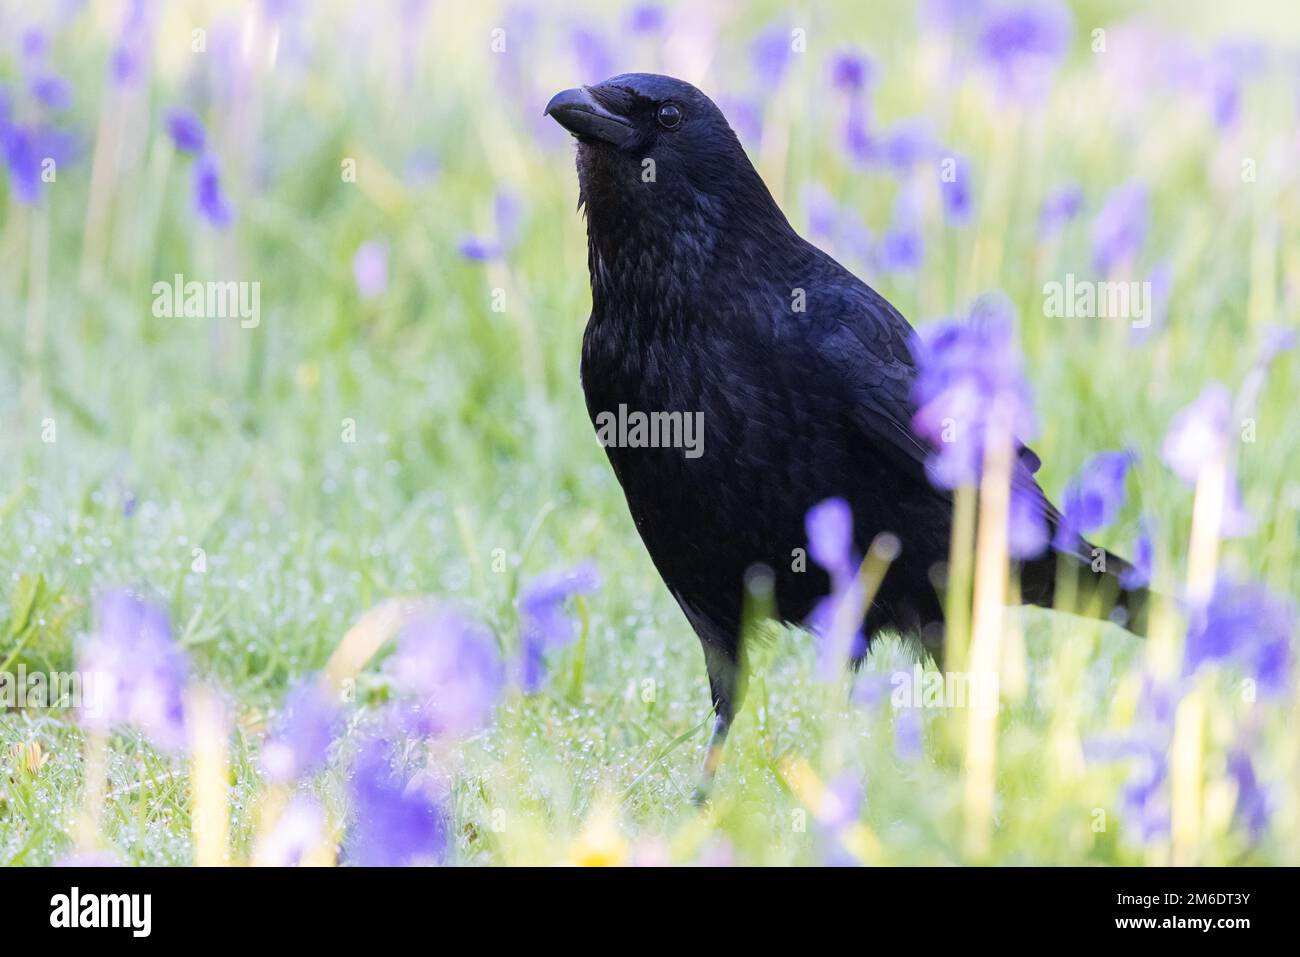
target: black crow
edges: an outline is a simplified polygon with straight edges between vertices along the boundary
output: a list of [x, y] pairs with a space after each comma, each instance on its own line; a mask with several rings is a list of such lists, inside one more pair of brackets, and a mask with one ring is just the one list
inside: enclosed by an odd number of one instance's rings
[[[887, 628], [929, 644], [928, 653], [938, 656], [943, 609], [933, 576], [948, 560], [953, 496], [928, 482], [924, 462], [932, 450], [912, 429], [914, 364], [908, 323], [882, 296], [795, 232], [765, 186], [718, 107], [693, 85], [663, 75], [629, 74], [557, 94], [544, 111], [577, 137], [577, 173], [587, 223], [592, 309], [583, 340], [581, 376], [586, 402], [649, 555], [702, 642], [716, 717], [705, 774], [712, 772], [741, 693], [740, 631], [747, 569], [770, 568], [779, 617], [801, 623], [828, 589], [828, 578], [816, 569], [798, 570], [792, 550], [805, 544], [805, 515], [812, 506], [835, 495], [851, 504], [859, 555], [882, 532], [894, 533], [901, 546], [864, 618], [868, 640]], [[1104, 575], [1091, 573], [1092, 546], [1079, 537], [1063, 558], [1055, 551], [1019, 569], [1023, 601], [1050, 606], [1061, 566], [1077, 569], [1081, 586], [1105, 582], [1114, 608], [1139, 604], [1116, 581], [1126, 563], [1109, 555]], [[1061, 518], [1031, 477], [1033, 453], [1021, 448], [1016, 481], [1030, 490], [1054, 532]], [[655, 424], [695, 444], [653, 445]]]

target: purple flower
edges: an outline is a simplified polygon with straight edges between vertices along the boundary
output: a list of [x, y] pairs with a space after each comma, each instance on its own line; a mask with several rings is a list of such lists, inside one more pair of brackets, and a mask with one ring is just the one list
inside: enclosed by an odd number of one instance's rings
[[834, 831], [850, 826], [859, 820], [865, 796], [862, 780], [858, 776], [850, 774], [841, 774], [831, 780], [821, 794], [821, 799], [816, 810], [816, 816], [820, 824]]
[[50, 110], [59, 111], [68, 109], [72, 103], [72, 88], [65, 79], [53, 74], [42, 74], [32, 79], [29, 85], [30, 91], [37, 101]]
[[640, 35], [656, 34], [663, 30], [666, 20], [665, 11], [661, 5], [654, 3], [638, 3], [629, 13], [627, 17], [627, 26], [630, 32]]
[[145, 0], [128, 0], [117, 42], [111, 55], [110, 72], [113, 81], [120, 86], [131, 85], [142, 76], [149, 58], [149, 51], [152, 40], [152, 26], [149, 22]]
[[855, 575], [858, 563], [854, 550], [854, 533], [851, 510], [847, 502], [840, 498], [830, 498], [813, 507], [806, 515], [805, 523], [809, 544], [809, 555], [816, 563], [830, 574], [833, 581], [843, 584]]
[[1170, 824], [1170, 801], [1166, 784], [1169, 772], [1168, 755], [1172, 740], [1177, 689], [1173, 685], [1158, 683], [1148, 675], [1143, 682], [1132, 731], [1121, 738], [1095, 739], [1085, 742], [1084, 753], [1089, 760], [1113, 761], [1126, 760], [1134, 762], [1128, 781], [1121, 793], [1122, 834], [1132, 829], [1132, 843], [1144, 844], [1168, 835]]
[[1212, 383], [1206, 387], [1195, 401], [1176, 415], [1162, 445], [1162, 456], [1173, 471], [1186, 482], [1194, 484], [1205, 467], [1226, 456], [1231, 410], [1231, 396], [1227, 388], [1217, 383]]
[[584, 83], [597, 83], [606, 79], [615, 73], [613, 65], [614, 60], [605, 37], [595, 30], [580, 26], [572, 29], [569, 36], [571, 48], [578, 67], [579, 80]]
[[735, 97], [724, 97], [717, 100], [718, 104], [733, 129], [742, 143], [756, 143], [761, 140], [763, 125], [762, 107], [754, 99]]
[[594, 565], [587, 563], [574, 568], [547, 572], [532, 578], [521, 589], [519, 599], [521, 664], [522, 668], [521, 684], [526, 692], [534, 692], [540, 687], [544, 678], [544, 653], [569, 645], [577, 636], [577, 626], [564, 610], [565, 603], [573, 595], [591, 593], [599, 587], [599, 574]]
[[48, 50], [48, 38], [44, 31], [37, 27], [28, 27], [23, 32], [21, 40], [21, 55], [28, 64], [34, 64], [43, 60]]
[[318, 678], [309, 678], [290, 691], [272, 734], [261, 752], [262, 767], [268, 779], [274, 782], [287, 782], [310, 776], [324, 766], [329, 747], [342, 728], [342, 717], [337, 700], [328, 683]]
[[1134, 181], [1121, 186], [1109, 194], [1093, 222], [1092, 229], [1093, 260], [1095, 268], [1104, 275], [1110, 275], [1116, 268], [1132, 262], [1144, 245], [1149, 227], [1150, 215], [1149, 191], [1144, 184]]
[[882, 237], [880, 245], [880, 266], [887, 272], [913, 272], [919, 269], [924, 257], [924, 243], [918, 220], [915, 197], [908, 191], [903, 191], [895, 202], [892, 224]]
[[346, 858], [349, 863], [369, 867], [415, 866], [440, 863], [446, 852], [448, 840], [448, 819], [440, 803], [428, 794], [422, 780], [404, 780], [393, 772], [394, 756], [392, 748], [383, 741], [373, 740], [363, 747], [355, 761], [349, 787], [351, 822], [345, 841]]
[[500, 257], [503, 251], [499, 245], [494, 241], [474, 236], [464, 236], [457, 246], [459, 253], [467, 259], [479, 262], [486, 262]]
[[1051, 192], [1044, 200], [1039, 215], [1039, 234], [1041, 238], [1049, 238], [1059, 232], [1064, 225], [1078, 215], [1083, 206], [1083, 193], [1077, 183], [1069, 183]]
[[884, 136], [881, 145], [881, 152], [886, 163], [898, 173], [906, 173], [932, 156], [938, 148], [928, 121], [922, 117], [914, 117], [896, 123]]
[[866, 648], [861, 626], [866, 609], [863, 586], [856, 571], [858, 563], [854, 547], [851, 509], [843, 499], [831, 498], [811, 508], [805, 518], [805, 526], [809, 541], [809, 555], [830, 577], [830, 594], [815, 606], [807, 621], [808, 627], [818, 639], [818, 675], [824, 680], [832, 680], [839, 674], [848, 660], [861, 654]]
[[233, 220], [233, 213], [221, 188], [216, 160], [209, 154], [205, 154], [196, 161], [193, 173], [193, 194], [196, 211], [215, 228], [226, 228]]
[[360, 244], [353, 258], [353, 273], [359, 295], [363, 299], [373, 299], [379, 297], [386, 291], [388, 284], [388, 265], [387, 248], [383, 243], [373, 240], [367, 240]]
[[912, 389], [917, 411], [912, 423], [918, 433], [932, 442], [936, 448], [926, 465], [932, 482], [943, 489], [977, 483], [982, 467], [985, 439], [990, 429], [1009, 430], [1013, 437], [1027, 437], [1033, 433], [1034, 422], [1028, 386], [1024, 379], [1014, 325], [1014, 310], [1004, 296], [982, 296], [972, 306], [967, 317], [931, 323], [917, 330], [912, 345], [919, 372]]
[[1008, 523], [1008, 553], [1017, 560], [1027, 560], [1040, 557], [1047, 548], [1049, 537], [1048, 525], [1042, 495], [1033, 483], [1020, 480], [1011, 484]]
[[305, 794], [298, 794], [293, 797], [257, 849], [255, 863], [260, 866], [279, 867], [296, 867], [308, 862], [308, 857], [326, 841], [326, 822], [324, 810], [316, 799]]
[[994, 71], [1002, 91], [1013, 96], [1029, 99], [1038, 97], [1045, 93], [1052, 75], [1067, 51], [1073, 30], [1073, 19], [1067, 6], [1058, 0], [1037, 2], [1002, 4], [985, 17], [979, 33], [977, 48], [982, 58]]
[[88, 684], [81, 718], [87, 727], [106, 732], [117, 726], [129, 726], [139, 731], [162, 750], [179, 751], [185, 744], [183, 695], [190, 667], [185, 653], [173, 640], [166, 612], [121, 589], [104, 594], [95, 607], [95, 627], [81, 646], [77, 667]]
[[750, 49], [752, 66], [764, 88], [773, 89], [779, 85], [789, 65], [792, 52], [792, 38], [790, 30], [782, 24], [772, 24], [762, 30], [752, 41]]
[[1147, 523], [1143, 521], [1140, 526], [1140, 531], [1131, 553], [1130, 567], [1120, 573], [1120, 586], [1126, 589], [1132, 589], [1149, 586], [1154, 566], [1154, 549], [1152, 536]]
[[1228, 753], [1226, 762], [1228, 775], [1235, 783], [1237, 791], [1234, 815], [1237, 822], [1246, 829], [1252, 840], [1258, 840], [1267, 828], [1271, 817], [1270, 803], [1267, 792], [1259, 786], [1250, 754], [1241, 748], [1234, 748]]
[[1185, 672], [1190, 674], [1211, 662], [1226, 662], [1238, 667], [1255, 679], [1261, 690], [1272, 693], [1285, 691], [1291, 668], [1292, 654], [1291, 642], [1296, 622], [1296, 610], [1291, 601], [1275, 597], [1264, 586], [1221, 577], [1216, 583], [1210, 599], [1202, 606], [1189, 609], [1189, 622], [1184, 655]]
[[20, 126], [0, 127], [0, 144], [3, 148], [5, 162], [9, 172], [10, 186], [14, 196], [21, 202], [29, 205], [39, 201], [42, 181], [41, 175], [43, 158], [37, 139], [37, 132], [32, 128]]
[[833, 55], [830, 66], [831, 82], [836, 89], [852, 96], [863, 92], [873, 76], [873, 65], [869, 58], [854, 50], [840, 50]]
[[894, 712], [894, 752], [902, 761], [913, 762], [919, 760], [923, 753], [923, 726], [919, 708], [898, 708]]
[[854, 101], [848, 105], [848, 112], [845, 119], [842, 134], [844, 148], [849, 157], [859, 165], [865, 166], [878, 162], [881, 151], [880, 144], [870, 131], [867, 124], [867, 108], [865, 104]]
[[167, 131], [175, 147], [179, 151], [197, 155], [203, 153], [206, 137], [204, 125], [197, 115], [190, 109], [177, 107], [168, 112], [165, 120]]
[[940, 189], [945, 218], [951, 225], [960, 225], [969, 221], [972, 213], [972, 189], [970, 164], [964, 156], [949, 157], [951, 161], [951, 176], [945, 175], [948, 170], [947, 159], [941, 166]]
[[1078, 474], [1066, 488], [1063, 498], [1064, 520], [1059, 527], [1056, 540], [1059, 548], [1067, 548], [1076, 534], [1084, 534], [1104, 528], [1114, 522], [1125, 499], [1124, 483], [1129, 469], [1137, 457], [1130, 451], [1110, 451], [1096, 454], [1085, 462]]
[[386, 666], [399, 693], [415, 699], [414, 707], [408, 715], [413, 730], [426, 736], [472, 732], [486, 724], [499, 698], [504, 682], [504, 670], [493, 634], [484, 626], [445, 606], [435, 606], [419, 617], [406, 624], [399, 635], [397, 650]]

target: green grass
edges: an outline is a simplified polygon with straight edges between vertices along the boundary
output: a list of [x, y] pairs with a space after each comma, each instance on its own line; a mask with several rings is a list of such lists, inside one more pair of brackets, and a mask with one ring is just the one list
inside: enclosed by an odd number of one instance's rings
[[[34, 670], [70, 670], [95, 594], [117, 584], [140, 586], [165, 607], [199, 672], [223, 689], [237, 719], [232, 741], [232, 856], [249, 856], [260, 798], [255, 756], [267, 719], [292, 681], [323, 666], [349, 625], [382, 598], [415, 593], [459, 598], [511, 643], [520, 576], [594, 558], [604, 583], [585, 603], [586, 641], [557, 655], [542, 693], [505, 700], [494, 727], [443, 756], [453, 772], [454, 861], [472, 864], [566, 861], [590, 821], [613, 814], [635, 860], [727, 859], [768, 865], [836, 860], [835, 839], [809, 819], [779, 768], [797, 754], [823, 779], [862, 779], [877, 863], [954, 863], [964, 861], [959, 714], [926, 710], [924, 757], [899, 757], [888, 706], [862, 706], [814, 679], [812, 638], [791, 630], [762, 651], [707, 814], [687, 802], [707, 737], [708, 693], [699, 645], [650, 565], [587, 418], [576, 371], [588, 301], [584, 236], [569, 149], [539, 149], [530, 133], [548, 94], [575, 82], [561, 33], [513, 33], [535, 103], [499, 84], [486, 38], [498, 15], [436, 7], [408, 90], [396, 69], [397, 25], [381, 21], [369, 46], [340, 18], [313, 19], [311, 71], [281, 65], [255, 93], [264, 126], [256, 143], [220, 107], [207, 113], [239, 221], [223, 235], [197, 222], [189, 204], [189, 160], [172, 155], [158, 116], [186, 96], [188, 17], [174, 13], [159, 30], [160, 74], [126, 130], [125, 166], [113, 178], [100, 278], [85, 278], [91, 157], [62, 169], [37, 208], [0, 200], [0, 570], [10, 595], [0, 606], [0, 657]], [[979, 291], [1001, 287], [1015, 300], [1041, 427], [1042, 482], [1054, 497], [1089, 453], [1129, 444], [1142, 454], [1123, 517], [1098, 542], [1126, 554], [1144, 512], [1156, 520], [1160, 579], [1170, 589], [1183, 577], [1192, 495], [1159, 462], [1159, 444], [1171, 416], [1212, 380], [1238, 387], [1268, 322], [1295, 322], [1300, 212], [1294, 162], [1268, 160], [1295, 145], [1294, 84], [1253, 83], [1239, 139], [1217, 138], [1198, 103], [1160, 95], [1121, 97], [1101, 84], [1086, 41], [1090, 24], [1113, 22], [1116, 5], [1079, 3], [1072, 54], [1046, 107], [1016, 120], [973, 82], [955, 90], [942, 83], [900, 4], [818, 5], [805, 15], [814, 42], [770, 101], [768, 120], [789, 146], [755, 150], [756, 161], [796, 225], [807, 225], [799, 188], [816, 179], [883, 233], [896, 186], [887, 174], [855, 171], [837, 150], [838, 108], [825, 89], [825, 56], [840, 43], [858, 43], [877, 58], [876, 112], [885, 123], [922, 111], [976, 169], [976, 222], [954, 231], [926, 210], [926, 266], [916, 277], [866, 276], [914, 322], [953, 313]], [[1118, 629], [1034, 610], [1012, 617], [1024, 637], [1027, 690], [1001, 712], [995, 838], [987, 860], [998, 863], [1162, 863], [1169, 848], [1143, 844], [1120, 807], [1125, 765], [1084, 761], [1080, 742], [1130, 725], [1145, 648]], [[1208, 699], [1203, 830], [1193, 858], [1204, 863], [1300, 863], [1300, 755], [1293, 735], [1296, 701], [1246, 706], [1223, 675], [1201, 689]], [[1106, 191], [1136, 176], [1152, 186], [1153, 225], [1141, 266], [1170, 258], [1176, 275], [1166, 328], [1136, 344], [1122, 322], [1044, 318], [1041, 284], [1090, 269], [1086, 215], [1046, 248], [1035, 241], [1036, 211], [1046, 190], [1077, 178], [1094, 213]], [[82, 796], [83, 733], [61, 712], [0, 713], [0, 864], [47, 864], [70, 850]], [[1225, 543], [1221, 564], [1296, 597], [1300, 446], [1293, 420], [1298, 359], [1282, 356], [1257, 402], [1257, 441], [1236, 448], [1245, 501], [1260, 522], [1251, 537]], [[188, 768], [125, 733], [113, 736], [102, 839], [132, 864], [190, 862]], [[150, 285], [174, 275], [261, 282], [262, 322], [153, 318]], [[1230, 823], [1233, 794], [1222, 773], [1225, 750], [1246, 737], [1275, 799], [1272, 830], [1253, 845]], [[106, 42], [83, 17], [54, 47], [78, 92], [74, 118], [93, 151]], [[462, 233], [488, 231], [498, 188], [523, 200], [521, 237], [504, 264], [470, 264], [454, 251]], [[776, 10], [757, 4], [722, 32], [708, 91], [749, 90], [746, 38]], [[359, 242], [387, 242], [391, 283], [380, 300], [358, 299], [350, 264]], [[374, 666], [363, 675], [351, 725], [365, 725], [386, 692]], [[399, 179], [414, 150], [436, 155], [440, 172], [425, 185]], [[36, 740], [51, 757], [36, 775], [19, 769], [8, 748]], [[905, 651], [887, 642], [866, 666], [884, 676], [911, 665]], [[311, 785], [342, 811], [342, 762]], [[1187, 20], [1208, 37], [1215, 7], [1207, 3]], [[1258, 181], [1240, 182], [1241, 158], [1258, 158]], [[343, 157], [358, 159], [358, 183], [340, 179]], [[505, 311], [493, 311], [493, 288], [505, 290]]]

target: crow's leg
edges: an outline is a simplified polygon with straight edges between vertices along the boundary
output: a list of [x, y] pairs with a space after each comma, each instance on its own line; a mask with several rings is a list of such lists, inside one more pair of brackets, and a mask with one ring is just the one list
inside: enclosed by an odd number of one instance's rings
[[692, 798], [694, 804], [701, 805], [707, 801], [717, 770], [721, 763], [726, 738], [743, 692], [743, 678], [738, 657], [733, 651], [717, 647], [707, 642], [702, 642], [704, 651], [714, 709], [715, 719], [699, 781]]

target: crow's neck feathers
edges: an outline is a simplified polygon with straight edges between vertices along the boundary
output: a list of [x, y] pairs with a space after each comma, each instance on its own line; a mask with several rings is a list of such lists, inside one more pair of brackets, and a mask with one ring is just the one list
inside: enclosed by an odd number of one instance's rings
[[739, 144], [714, 176], [700, 176], [696, 167], [693, 183], [660, 164], [656, 182], [643, 182], [631, 167], [603, 155], [579, 155], [580, 204], [584, 206], [588, 233], [588, 260], [593, 300], [593, 323], [615, 323], [631, 334], [630, 324], [646, 334], [671, 333], [676, 326], [698, 320], [701, 289], [707, 278], [727, 265], [750, 259], [748, 247], [798, 240], [794, 232]]

